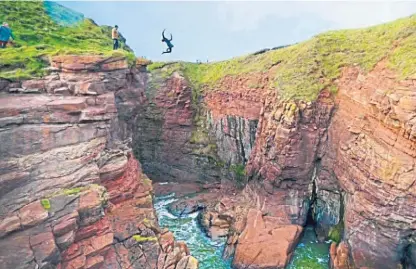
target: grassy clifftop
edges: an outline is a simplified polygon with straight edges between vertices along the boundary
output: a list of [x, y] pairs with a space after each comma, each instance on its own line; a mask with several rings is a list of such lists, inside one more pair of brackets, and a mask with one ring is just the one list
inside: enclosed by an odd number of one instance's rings
[[[0, 1], [0, 22], [5, 21], [9, 23], [12, 29], [16, 39], [15, 46], [10, 48], [0, 50], [0, 77], [4, 78], [15, 79], [28, 78], [34, 76], [40, 76], [44, 74], [43, 68], [47, 66], [47, 58], [53, 55], [64, 54], [92, 54], [109, 55], [113, 54], [111, 36], [109, 30], [105, 27], [101, 27], [97, 25], [91, 20], [84, 18], [82, 14], [78, 13], [52, 2], [36, 1]], [[124, 54], [132, 60], [134, 59], [134, 54], [128, 51], [119, 50], [116, 54]]]
[[272, 66], [276, 66], [272, 75], [271, 86], [278, 89], [283, 99], [302, 100], [310, 101], [316, 99], [321, 90], [328, 87], [334, 90], [333, 82], [340, 74], [342, 67], [354, 65], [358, 65], [365, 71], [371, 70], [380, 60], [387, 58], [389, 67], [395, 70], [404, 78], [416, 75], [416, 14], [393, 22], [364, 29], [333, 31], [318, 35], [307, 41], [281, 49], [269, 51], [261, 54], [241, 57], [225, 61], [208, 64], [174, 63], [167, 65], [163, 63], [155, 63], [149, 66], [149, 70], [167, 75], [175, 71], [181, 71], [197, 89], [210, 89], [215, 88], [215, 84], [226, 76], [234, 76], [244, 74], [263, 72], [269, 72]]

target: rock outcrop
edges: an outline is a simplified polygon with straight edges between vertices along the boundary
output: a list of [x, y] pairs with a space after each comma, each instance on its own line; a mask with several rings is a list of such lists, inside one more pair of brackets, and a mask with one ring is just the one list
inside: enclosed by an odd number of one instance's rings
[[247, 268], [285, 268], [296, 245], [299, 237], [302, 231], [302, 227], [297, 225], [287, 225], [281, 226], [277, 224], [272, 217], [263, 217], [261, 211], [252, 209], [247, 213], [247, 223], [243, 232], [239, 237], [234, 259], [233, 262], [233, 267], [238, 269]]
[[349, 255], [349, 249], [347, 244], [343, 242], [341, 243], [337, 246], [337, 243], [333, 242], [330, 247], [330, 252], [331, 264], [330, 268], [333, 269], [349, 269], [354, 268], [350, 265], [349, 260], [350, 260]]
[[152, 185], [131, 151], [131, 129], [128, 125], [128, 110], [133, 106], [122, 98], [134, 92], [134, 87], [140, 85], [141, 73], [129, 68], [125, 58], [93, 56], [60, 56], [52, 59], [51, 74], [42, 79], [17, 82], [4, 81], [0, 94], [0, 230], [0, 268], [8, 269], [29, 268], [184, 268], [197, 268], [198, 264], [184, 244], [175, 242], [172, 234], [159, 228], [152, 202]]

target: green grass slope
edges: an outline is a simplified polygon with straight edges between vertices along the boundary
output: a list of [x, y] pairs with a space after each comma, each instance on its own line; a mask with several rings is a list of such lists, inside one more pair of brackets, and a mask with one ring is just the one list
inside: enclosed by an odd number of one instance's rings
[[339, 77], [342, 68], [346, 66], [358, 65], [365, 71], [369, 71], [382, 59], [387, 58], [389, 67], [397, 71], [403, 78], [416, 76], [416, 14], [393, 22], [363, 29], [333, 31], [318, 35], [307, 41], [291, 46], [256, 55], [252, 55], [236, 58], [226, 61], [207, 64], [180, 63], [155, 63], [148, 67], [153, 72], [167, 76], [175, 71], [181, 71], [198, 90], [214, 89], [216, 83], [226, 76], [233, 76], [258, 72], [269, 72], [270, 68], [276, 65], [275, 73], [272, 74], [271, 86], [279, 91], [280, 95], [286, 100], [300, 100], [311, 101], [316, 99], [320, 91], [327, 87], [335, 91], [334, 80]]
[[107, 28], [98, 26], [91, 19], [86, 19], [80, 14], [55, 3], [40, 1], [0, 1], [0, 21], [8, 22], [12, 29], [16, 39], [14, 47], [7, 48], [0, 51], [0, 78], [17, 79], [29, 78], [35, 76], [41, 76], [45, 74], [44, 67], [47, 67], [47, 61], [50, 56], [61, 54], [96, 54], [101, 55], [124, 54], [133, 62], [134, 56], [131, 51], [120, 50], [116, 52], [112, 52], [112, 44], [111, 35]]

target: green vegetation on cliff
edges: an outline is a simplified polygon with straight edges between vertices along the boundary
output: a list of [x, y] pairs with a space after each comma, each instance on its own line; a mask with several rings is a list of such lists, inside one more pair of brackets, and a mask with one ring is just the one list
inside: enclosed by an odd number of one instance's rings
[[91, 19], [85, 19], [81, 14], [77, 13], [55, 3], [39, 1], [0, 1], [0, 22], [7, 21], [10, 25], [16, 38], [15, 46], [0, 50], [0, 78], [7, 78], [11, 79], [28, 78], [34, 76], [40, 76], [45, 74], [44, 68], [48, 66], [48, 60], [50, 56], [62, 54], [88, 54], [103, 55], [122, 54], [128, 56], [131, 60], [134, 56], [131, 52], [120, 50], [116, 52], [112, 52], [112, 42], [110, 33], [107, 27], [96, 25]]
[[139, 235], [133, 235], [133, 239], [137, 242], [141, 243], [146, 242], [153, 241], [157, 241], [157, 238], [153, 236], [147, 237]]
[[377, 63], [386, 58], [389, 67], [395, 70], [404, 78], [416, 75], [416, 22], [416, 14], [393, 22], [364, 29], [333, 31], [318, 35], [307, 41], [291, 46], [255, 55], [250, 55], [225, 61], [207, 64], [199, 64], [179, 62], [166, 64], [160, 63], [155, 63], [148, 67], [150, 71], [161, 70], [167, 76], [178, 70], [193, 84], [197, 91], [205, 89], [214, 89], [217, 83], [227, 76], [234, 76], [252, 73], [268, 73], [272, 78], [270, 87], [278, 89], [281, 96], [285, 99], [312, 101], [316, 99], [321, 90], [328, 87], [331, 92], [337, 91], [332, 82], [339, 77], [343, 67], [358, 65], [365, 71], [370, 71]]
[[43, 199], [39, 202], [41, 202], [41, 204], [45, 210], [49, 210], [51, 207], [50, 200], [48, 199]]
[[328, 233], [328, 238], [334, 242], [339, 243], [340, 243], [342, 239], [343, 227], [343, 223], [341, 220], [340, 223], [330, 228], [330, 229]]

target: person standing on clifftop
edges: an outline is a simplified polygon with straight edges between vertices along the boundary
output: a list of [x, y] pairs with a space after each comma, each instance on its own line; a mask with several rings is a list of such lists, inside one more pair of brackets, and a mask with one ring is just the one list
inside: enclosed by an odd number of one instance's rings
[[113, 47], [113, 50], [117, 50], [119, 47], [119, 40], [118, 42], [119, 36], [118, 27], [116, 24], [115, 26], [112, 30]]
[[12, 31], [7, 23], [3, 23], [3, 24], [0, 28], [0, 48], [5, 48], [7, 44], [11, 37], [13, 40], [14, 38]]

